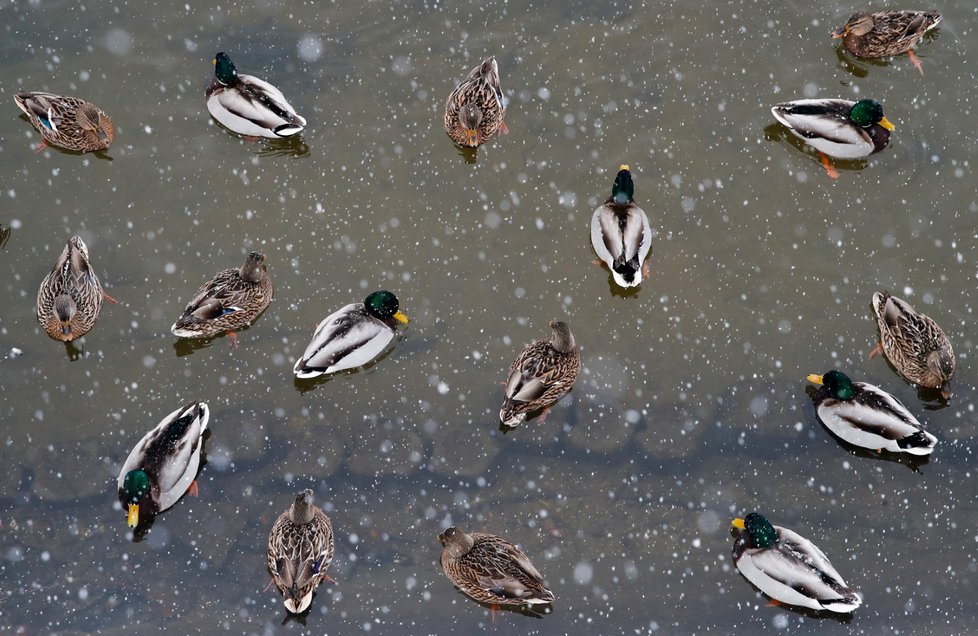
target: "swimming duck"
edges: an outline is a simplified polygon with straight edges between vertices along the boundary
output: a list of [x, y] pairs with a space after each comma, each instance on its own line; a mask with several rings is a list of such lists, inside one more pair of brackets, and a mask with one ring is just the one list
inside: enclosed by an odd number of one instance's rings
[[733, 546], [733, 560], [743, 576], [765, 594], [777, 601], [790, 605], [841, 613], [853, 612], [863, 601], [854, 589], [849, 587], [831, 564], [823, 552], [807, 539], [788, 529], [773, 525], [761, 514], [755, 512], [732, 522], [733, 527], [741, 531]]
[[508, 131], [503, 119], [506, 109], [505, 101], [500, 84], [498, 66], [494, 57], [490, 56], [469, 72], [466, 78], [456, 86], [446, 101], [445, 116], [444, 120], [446, 132], [455, 143], [464, 147], [476, 147], [488, 141], [492, 136]]
[[269, 535], [267, 549], [267, 564], [276, 586], [282, 595], [286, 609], [291, 613], [297, 614], [306, 611], [310, 605], [314, 591], [323, 580], [333, 580], [326, 574], [334, 554], [334, 544], [331, 523], [323, 511], [312, 503], [312, 490], [306, 489], [297, 494], [290, 507], [278, 517]]
[[896, 453], [906, 453], [914, 455], [929, 455], [937, 443], [937, 438], [927, 432], [919, 422], [897, 398], [873, 385], [861, 382], [854, 382], [841, 371], [831, 370], [822, 375], [811, 374], [807, 377], [808, 381], [821, 385], [813, 398], [818, 418], [834, 434], [853, 445], [877, 451], [884, 449]]
[[778, 104], [772, 108], [773, 116], [793, 133], [818, 151], [823, 165], [832, 178], [839, 177], [825, 155], [841, 159], [859, 159], [881, 151], [889, 144], [890, 132], [896, 128], [885, 118], [881, 104], [873, 99], [863, 99], [856, 102], [842, 99], [804, 99]]
[[103, 299], [116, 302], [104, 292], [90, 262], [87, 246], [79, 236], [74, 236], [69, 239], [57, 262], [41, 283], [36, 300], [36, 317], [49, 336], [60, 341], [69, 342], [86, 334], [94, 325], [101, 310]]
[[135, 528], [141, 520], [155, 515], [171, 507], [187, 492], [197, 495], [195, 478], [199, 467], [203, 435], [209, 421], [209, 409], [204, 402], [192, 401], [169, 414], [153, 429], [142, 438], [125, 461], [118, 478], [118, 496], [123, 508], [127, 511], [129, 528]]
[[383, 352], [395, 336], [398, 323], [408, 323], [408, 317], [399, 310], [399, 301], [393, 293], [388, 291], [377, 291], [368, 295], [363, 303], [355, 303], [347, 305], [320, 322], [311, 341], [294, 367], [296, 377], [303, 379], [363, 366]]
[[537, 341], [525, 347], [512, 364], [505, 390], [505, 398], [499, 414], [501, 424], [505, 427], [515, 427], [525, 420], [529, 412], [544, 409], [539, 422], [545, 421], [549, 408], [570, 391], [581, 368], [581, 357], [573, 335], [565, 322], [551, 321], [552, 334], [550, 338]]
[[611, 196], [593, 212], [591, 224], [591, 240], [594, 251], [609, 268], [617, 285], [626, 288], [640, 285], [644, 277], [649, 276], [646, 259], [651, 249], [651, 231], [646, 213], [633, 200], [634, 186], [628, 165], [621, 165], [613, 185]]
[[64, 96], [43, 92], [18, 93], [14, 98], [17, 105], [28, 116], [33, 126], [42, 134], [42, 142], [34, 149], [38, 152], [43, 151], [48, 144], [77, 152], [91, 152], [108, 149], [114, 138], [114, 126], [106, 113], [86, 100], [76, 97]]
[[909, 304], [885, 291], [879, 291], [873, 295], [872, 304], [880, 334], [880, 342], [870, 354], [871, 358], [882, 351], [898, 373], [908, 381], [923, 387], [940, 389], [945, 400], [951, 396], [949, 385], [955, 370], [955, 359], [950, 340], [932, 318], [918, 312]]
[[455, 527], [450, 527], [437, 537], [443, 548], [440, 559], [443, 570], [451, 582], [472, 599], [493, 606], [521, 606], [553, 603], [555, 596], [544, 584], [543, 576], [532, 564], [524, 552], [508, 541], [496, 535], [487, 533], [467, 533]]
[[873, 13], [858, 11], [851, 15], [844, 26], [832, 32], [832, 38], [841, 38], [848, 51], [857, 57], [864, 58], [878, 58], [898, 55], [907, 52], [912, 62], [923, 75], [921, 64], [911, 48], [921, 40], [926, 32], [936, 27], [943, 17], [936, 11], [914, 11], [900, 10]]
[[273, 296], [273, 287], [265, 265], [266, 255], [251, 251], [240, 268], [224, 269], [202, 285], [185, 308], [183, 313], [171, 327], [171, 332], [178, 337], [189, 338], [210, 338], [223, 332], [228, 335], [232, 348], [237, 347], [237, 337], [234, 331], [246, 326], [267, 308]]
[[292, 136], [303, 130], [307, 120], [299, 116], [277, 88], [265, 81], [249, 75], [238, 73], [235, 66], [226, 53], [218, 52], [214, 58], [215, 76], [205, 92], [208, 110], [215, 119], [234, 133], [250, 137], [282, 138]]

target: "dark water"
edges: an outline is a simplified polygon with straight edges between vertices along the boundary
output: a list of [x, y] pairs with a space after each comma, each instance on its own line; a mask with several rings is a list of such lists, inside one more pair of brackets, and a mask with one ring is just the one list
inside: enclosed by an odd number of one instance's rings
[[[944, 3], [941, 30], [918, 48], [924, 76], [905, 59], [853, 63], [827, 35], [854, 7], [837, 3], [483, 3], [247, 3], [212, 5], [41, 2], [1, 6], [0, 223], [11, 232], [0, 252], [0, 355], [0, 398], [0, 631], [31, 634], [272, 633], [462, 634], [489, 631], [547, 634], [735, 633], [966, 634], [978, 618], [973, 343], [976, 261], [974, 4], [960, 0]], [[753, 509], [815, 540], [866, 602], [850, 619], [825, 618], [767, 604], [732, 566], [729, 521]], [[185, 497], [134, 543], [114, 496], [117, 472], [134, 443], [165, 415], [189, 399], [205, 399], [213, 410], [198, 498]], [[929, 462], [916, 467], [848, 450], [815, 421], [804, 376], [836, 366], [896, 394], [941, 440]], [[439, 570], [437, 534], [449, 524], [499, 533], [524, 546], [558, 597], [542, 620], [506, 613], [496, 618], [457, 592]], [[297, 490], [311, 486], [337, 531], [336, 584], [321, 587], [305, 620], [289, 622], [277, 593], [264, 591], [266, 532]], [[879, 99], [897, 128], [889, 148], [867, 162], [843, 164], [836, 182], [775, 124], [768, 107], [782, 100], [813, 96]], [[297, 386], [290, 370], [322, 317], [380, 287], [395, 290], [412, 321], [386, 357], [366, 370]], [[880, 359], [866, 359], [877, 337], [869, 298], [888, 288], [939, 321], [959, 355], [955, 394], [947, 407], [922, 399]], [[201, 348], [178, 341], [167, 331], [196, 285], [255, 249], [266, 252], [277, 297], [232, 353], [222, 337]], [[575, 389], [549, 416], [502, 436], [495, 423], [507, 367], [522, 345], [545, 335], [551, 318], [566, 318], [583, 348], [584, 369]], [[228, 51], [241, 70], [273, 81], [310, 123], [299, 141], [278, 145], [241, 142], [210, 120], [202, 98], [216, 50]], [[639, 202], [656, 230], [650, 279], [637, 294], [621, 296], [591, 259], [588, 222], [622, 162], [631, 164]], [[71, 234], [83, 236], [107, 291], [117, 299], [73, 353], [45, 336], [32, 315], [37, 288]], [[464, 74], [487, 54], [496, 54], [509, 102], [509, 135], [481, 149], [474, 165], [458, 154], [441, 129], [442, 100]], [[106, 155], [31, 151], [38, 138], [11, 99], [25, 89], [82, 95], [110, 112], [117, 141]]]

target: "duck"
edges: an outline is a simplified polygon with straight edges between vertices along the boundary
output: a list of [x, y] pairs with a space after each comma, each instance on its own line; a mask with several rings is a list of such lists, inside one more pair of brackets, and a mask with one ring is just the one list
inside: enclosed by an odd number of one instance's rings
[[847, 585], [822, 551], [809, 540], [789, 529], [771, 524], [763, 515], [753, 512], [744, 517], [733, 520], [732, 526], [740, 531], [733, 546], [733, 560], [742, 575], [765, 594], [776, 601], [789, 605], [839, 613], [850, 613], [862, 605], [862, 598], [855, 590]]
[[115, 132], [113, 124], [108, 116], [102, 109], [79, 97], [65, 96], [44, 92], [26, 92], [17, 94], [14, 98], [17, 105], [27, 116], [32, 124], [42, 136], [42, 141], [34, 150], [41, 152], [50, 144], [67, 150], [84, 153], [107, 150], [113, 141]]
[[399, 308], [398, 298], [391, 291], [381, 290], [370, 293], [362, 303], [352, 303], [331, 314], [319, 323], [311, 341], [293, 367], [296, 378], [305, 379], [363, 366], [383, 352], [394, 338], [399, 323], [407, 324], [409, 319]]
[[306, 125], [306, 119], [298, 115], [278, 88], [263, 80], [246, 74], [239, 74], [234, 64], [226, 53], [218, 52], [213, 60], [215, 75], [205, 92], [208, 111], [223, 126], [233, 132], [246, 137], [279, 139], [294, 136], [303, 130]]
[[895, 453], [906, 453], [919, 456], [930, 455], [937, 442], [937, 438], [925, 430], [921, 424], [896, 397], [871, 384], [853, 381], [843, 372], [833, 369], [821, 375], [813, 374], [807, 376], [807, 380], [820, 386], [813, 398], [818, 419], [835, 435], [853, 445], [876, 451], [885, 450]]
[[907, 52], [912, 62], [922, 75], [923, 70], [912, 48], [923, 38], [926, 33], [937, 26], [943, 18], [938, 11], [895, 10], [872, 13], [865, 11], [857, 11], [850, 16], [844, 26], [833, 31], [831, 37], [843, 40], [844, 47], [857, 58], [877, 58], [893, 56]]
[[127, 514], [127, 520], [129, 528], [136, 528], [141, 522], [171, 507], [186, 493], [197, 494], [195, 478], [199, 469], [203, 438], [209, 419], [209, 410], [207, 404], [201, 401], [191, 401], [169, 414], [140, 440], [128, 456], [119, 474], [117, 483], [119, 500]]
[[574, 337], [567, 323], [562, 321], [549, 321], [549, 325], [552, 330], [551, 338], [539, 340], [525, 347], [512, 364], [510, 374], [505, 384], [505, 397], [499, 415], [501, 426], [510, 429], [516, 427], [525, 420], [529, 413], [541, 410], [540, 423], [544, 422], [551, 406], [570, 391], [581, 369], [580, 353]]
[[171, 327], [171, 333], [181, 338], [211, 338], [224, 332], [229, 338], [232, 349], [237, 347], [237, 337], [235, 331], [248, 325], [268, 307], [273, 296], [273, 286], [267, 271], [265, 254], [251, 251], [241, 267], [223, 270], [199, 287], [181, 315]]
[[615, 283], [622, 288], [639, 286], [649, 274], [646, 259], [651, 249], [652, 235], [647, 214], [633, 201], [634, 187], [629, 166], [622, 164], [613, 183], [611, 196], [593, 212], [591, 223], [591, 243], [595, 252], [611, 271]]
[[882, 105], [874, 99], [862, 99], [856, 102], [843, 99], [802, 99], [778, 104], [771, 109], [774, 117], [794, 135], [800, 138], [819, 152], [822, 164], [831, 178], [839, 177], [827, 157], [842, 159], [861, 159], [881, 151], [889, 144], [890, 134], [896, 127], [884, 116]]
[[324, 512], [312, 503], [313, 491], [306, 488], [297, 494], [289, 508], [278, 517], [268, 537], [267, 552], [267, 566], [272, 576], [272, 580], [283, 597], [285, 607], [290, 613], [299, 614], [309, 609], [314, 591], [323, 580], [335, 581], [326, 573], [334, 554], [334, 542], [331, 521]]
[[467, 533], [453, 525], [437, 536], [443, 548], [440, 559], [443, 570], [450, 581], [465, 594], [476, 601], [490, 605], [494, 610], [502, 606], [529, 606], [549, 604], [555, 600], [554, 594], [546, 587], [543, 577], [530, 561], [525, 553], [506, 539], [491, 533]]
[[455, 88], [446, 100], [444, 121], [446, 133], [457, 144], [462, 147], [475, 148], [486, 142], [494, 135], [509, 132], [503, 120], [506, 110], [506, 104], [501, 87], [498, 66], [494, 56], [490, 56], [472, 70]]
[[908, 303], [884, 290], [875, 293], [872, 299], [872, 305], [879, 329], [880, 339], [875, 349], [870, 353], [870, 359], [882, 352], [900, 375], [908, 381], [922, 387], [940, 389], [943, 398], [948, 399], [952, 394], [949, 386], [955, 371], [955, 357], [950, 340], [933, 319], [917, 311]]
[[105, 293], [91, 263], [87, 246], [80, 236], [71, 236], [53, 268], [41, 282], [36, 301], [36, 315], [39, 322], [50, 337], [60, 341], [69, 342], [86, 334], [92, 329], [101, 311], [103, 299], [115, 304], [115, 300]]

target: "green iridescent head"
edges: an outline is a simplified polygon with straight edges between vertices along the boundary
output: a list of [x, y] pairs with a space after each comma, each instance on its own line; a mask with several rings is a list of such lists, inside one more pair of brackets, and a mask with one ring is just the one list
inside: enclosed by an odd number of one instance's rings
[[822, 375], [822, 384], [827, 387], [834, 398], [841, 400], [851, 400], [855, 395], [855, 387], [850, 378], [840, 371], [836, 370], [831, 370]]
[[736, 519], [733, 523], [734, 527], [745, 530], [750, 540], [751, 547], [764, 549], [772, 546], [778, 541], [778, 535], [776, 530], [772, 524], [761, 514], [755, 512], [747, 515], [742, 519]]
[[852, 123], [861, 127], [868, 127], [874, 124], [879, 124], [888, 130], [893, 130], [894, 126], [884, 117], [882, 105], [877, 101], [870, 99], [862, 99], [853, 105], [849, 113], [849, 118]]
[[634, 186], [628, 165], [621, 165], [615, 179], [612, 191], [612, 195], [615, 202], [620, 205], [624, 205], [632, 200], [634, 192]]
[[130, 470], [125, 476], [122, 490], [127, 504], [132, 504], [140, 502], [150, 491], [150, 480], [148, 474], [142, 469]]
[[369, 313], [378, 318], [385, 321], [393, 318], [402, 323], [407, 323], [408, 319], [406, 315], [399, 311], [399, 302], [396, 296], [390, 291], [382, 290], [371, 293], [365, 298], [364, 303]]
[[224, 85], [231, 85], [236, 81], [237, 75], [237, 71], [235, 66], [226, 53], [222, 52], [218, 52], [213, 61], [215, 68], [215, 75], [219, 82]]

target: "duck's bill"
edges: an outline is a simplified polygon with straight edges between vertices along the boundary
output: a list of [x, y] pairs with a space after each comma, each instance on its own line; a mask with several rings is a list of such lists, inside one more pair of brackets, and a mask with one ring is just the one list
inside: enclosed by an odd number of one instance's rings
[[735, 528], [741, 530], [745, 530], [745, 523], [743, 518], [737, 518], [732, 521], [731, 525]]
[[811, 374], [807, 376], [807, 381], [815, 384], [822, 385], [823, 383], [823, 375]]
[[836, 39], [843, 38], [846, 34], [846, 30], [844, 26], [835, 30], [831, 32], [831, 38]]
[[400, 322], [406, 324], [410, 321], [409, 320], [407, 316], [402, 312], [399, 311], [394, 314], [394, 318]]
[[466, 138], [467, 142], [470, 147], [474, 147], [478, 145], [478, 130], [468, 129], [466, 131]]
[[878, 123], [887, 130], [891, 131], [895, 130], [895, 126], [884, 116]]
[[138, 525], [139, 519], [139, 508], [138, 504], [130, 504], [128, 507], [128, 514], [127, 523], [130, 528], [134, 528]]

